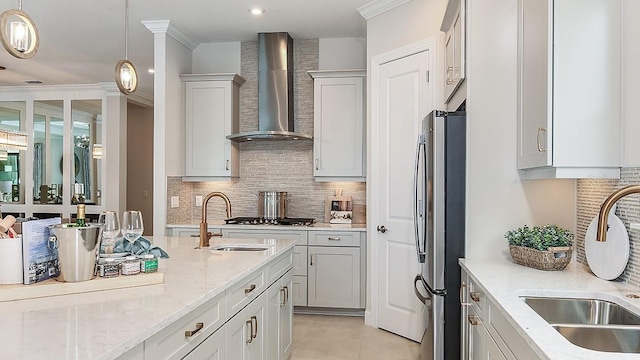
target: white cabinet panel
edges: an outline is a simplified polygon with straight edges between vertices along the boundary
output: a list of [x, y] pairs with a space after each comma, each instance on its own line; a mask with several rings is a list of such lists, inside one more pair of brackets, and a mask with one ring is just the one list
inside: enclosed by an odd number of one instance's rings
[[309, 246], [308, 284], [308, 306], [347, 308], [360, 308], [360, 249], [347, 247], [323, 247]]
[[447, 5], [444, 18], [441, 27], [441, 31], [445, 32], [445, 68], [444, 97], [447, 104], [447, 110], [451, 111], [456, 110], [459, 106], [466, 98], [466, 87], [461, 87], [465, 78], [466, 29], [466, 0], [450, 0]]
[[364, 81], [365, 71], [351, 71], [310, 71], [309, 73], [314, 79], [314, 175], [317, 181], [331, 181], [339, 179], [355, 181], [364, 181], [365, 175], [365, 153]]
[[293, 330], [292, 326], [293, 314], [293, 301], [292, 296], [293, 272], [291, 270], [269, 288], [268, 295], [266, 354], [267, 360], [287, 360], [292, 350], [293, 338]]
[[[518, 75], [518, 169], [525, 170], [521, 173], [523, 178], [618, 178], [621, 161], [620, 147], [621, 105], [621, 0], [519, 0]], [[603, 21], [593, 21], [594, 17]]]
[[225, 360], [227, 359], [225, 351], [226, 347], [226, 328], [223, 327], [210, 336], [194, 350], [182, 359], [185, 360]]
[[226, 351], [228, 359], [241, 360], [262, 360], [266, 359], [265, 345], [266, 331], [266, 293], [263, 293], [236, 315], [225, 325], [227, 333], [226, 336]]
[[308, 280], [307, 276], [301, 276], [295, 275], [293, 281], [293, 287], [292, 291], [293, 305], [296, 306], [302, 306], [306, 307], [308, 304], [307, 298], [308, 290], [308, 284], [307, 280]]
[[228, 140], [225, 136], [238, 132], [239, 108], [239, 87], [245, 80], [236, 74], [216, 74], [204, 75], [186, 74], [180, 76], [185, 85], [185, 123], [186, 139], [185, 180], [199, 181], [209, 177], [231, 178], [239, 176], [239, 145]]

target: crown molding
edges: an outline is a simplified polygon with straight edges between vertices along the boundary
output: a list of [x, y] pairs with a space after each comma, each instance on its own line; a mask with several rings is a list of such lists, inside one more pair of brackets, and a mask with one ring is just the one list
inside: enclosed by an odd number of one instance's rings
[[375, 0], [360, 7], [356, 9], [364, 19], [368, 20], [383, 13], [393, 9], [412, 0]]
[[170, 20], [151, 20], [149, 21], [142, 21], [143, 25], [154, 34], [159, 33], [165, 33], [169, 35], [181, 43], [193, 52], [199, 45], [199, 42], [186, 32], [175, 25], [171, 24]]

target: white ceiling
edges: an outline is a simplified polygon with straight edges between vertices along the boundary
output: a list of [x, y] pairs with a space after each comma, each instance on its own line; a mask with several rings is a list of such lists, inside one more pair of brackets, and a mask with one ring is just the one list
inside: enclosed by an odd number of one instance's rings
[[[129, 59], [135, 64], [141, 76], [138, 94], [153, 96], [153, 77], [147, 70], [153, 67], [153, 34], [140, 22], [146, 20], [168, 20], [200, 43], [257, 40], [258, 32], [287, 31], [294, 39], [349, 37], [365, 37], [366, 23], [356, 9], [372, 0], [142, 0], [129, 0]], [[23, 0], [23, 9], [37, 25], [40, 35], [40, 45], [38, 53], [31, 59], [16, 59], [0, 46], [0, 65], [7, 69], [0, 71], [0, 86], [25, 85], [24, 80], [41, 80], [46, 85], [69, 84], [94, 84], [100, 82], [113, 82], [115, 64], [125, 56], [124, 13], [124, 0]], [[0, 0], [0, 12], [19, 7], [19, 0]], [[255, 4], [267, 10], [261, 17], [252, 16], [247, 9]]]

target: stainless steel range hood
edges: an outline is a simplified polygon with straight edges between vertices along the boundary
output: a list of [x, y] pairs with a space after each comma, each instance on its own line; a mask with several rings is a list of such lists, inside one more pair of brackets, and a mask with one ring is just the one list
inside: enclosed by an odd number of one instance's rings
[[259, 46], [258, 53], [258, 96], [259, 100], [258, 109], [258, 131], [247, 132], [229, 135], [227, 139], [240, 142], [256, 140], [289, 140], [312, 139], [310, 135], [302, 134], [294, 132], [293, 101], [293, 39], [285, 32], [277, 33], [258, 33]]

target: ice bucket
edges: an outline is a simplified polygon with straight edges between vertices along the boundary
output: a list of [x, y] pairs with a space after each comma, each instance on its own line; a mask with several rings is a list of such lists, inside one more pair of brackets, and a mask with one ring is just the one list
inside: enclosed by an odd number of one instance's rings
[[94, 277], [94, 270], [100, 247], [100, 240], [104, 224], [91, 224], [81, 227], [71, 224], [58, 224], [49, 226], [51, 233], [48, 245], [53, 248], [58, 247], [60, 270], [60, 275], [56, 280], [67, 282], [77, 282], [89, 280]]

